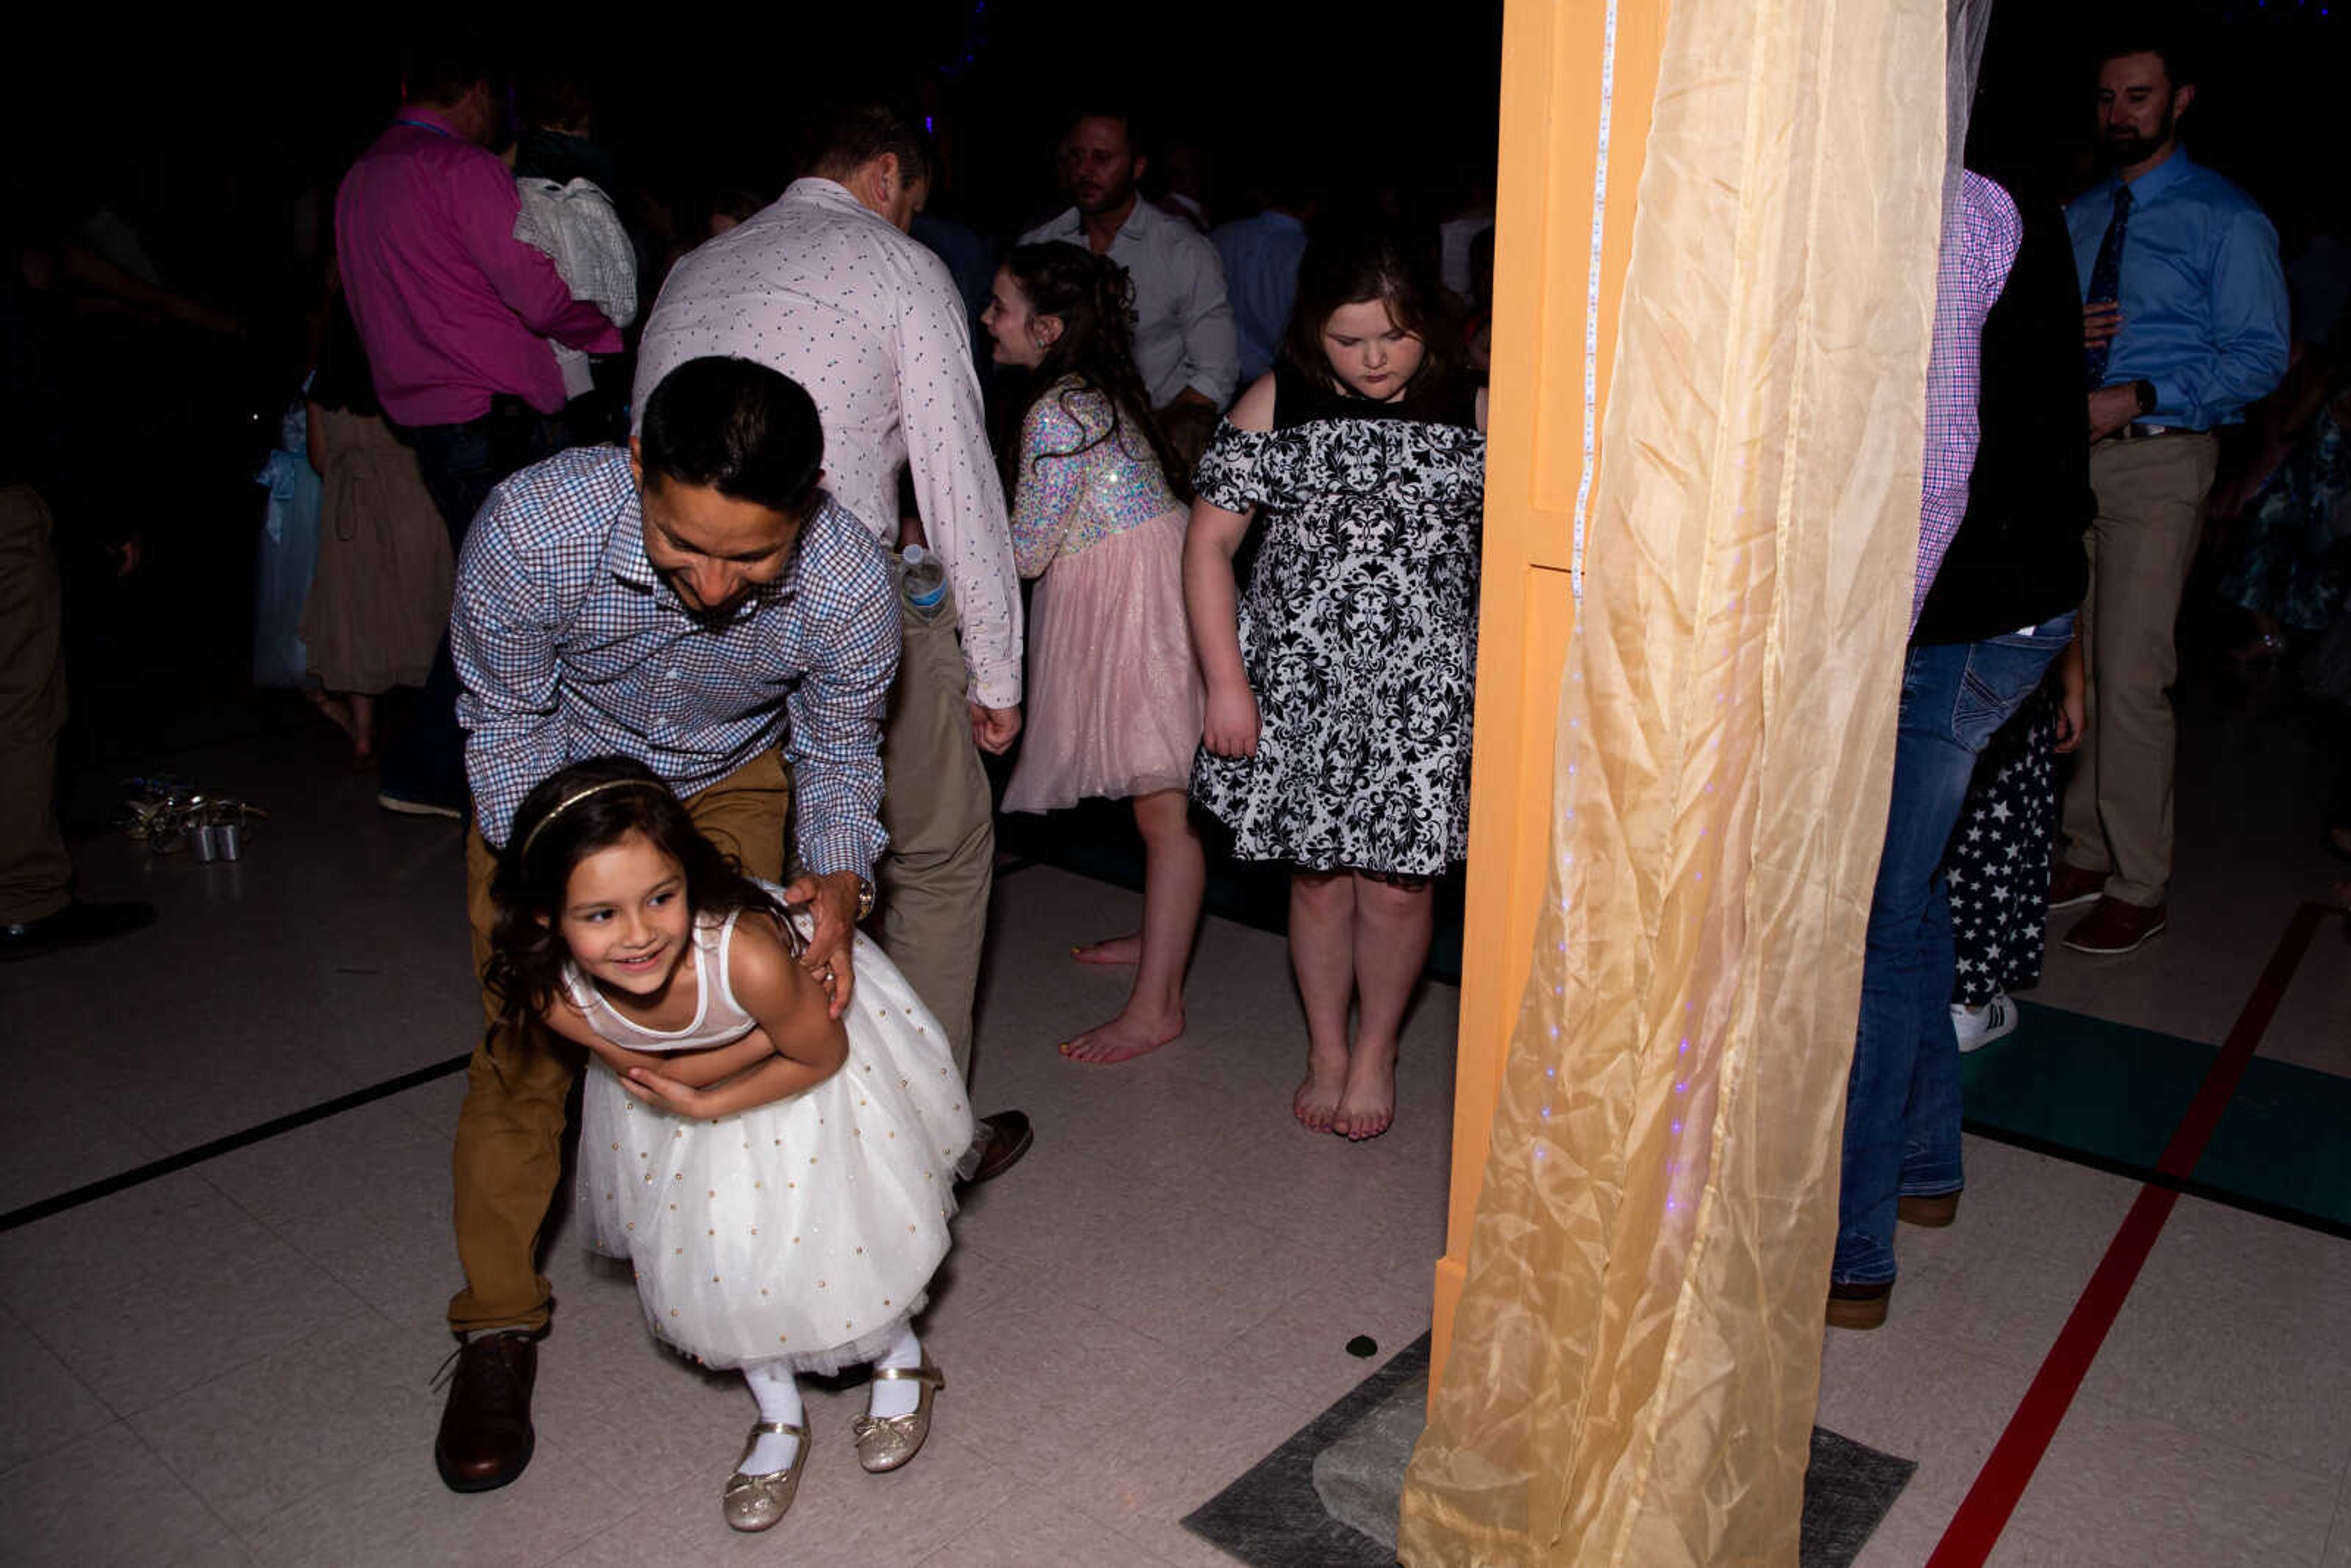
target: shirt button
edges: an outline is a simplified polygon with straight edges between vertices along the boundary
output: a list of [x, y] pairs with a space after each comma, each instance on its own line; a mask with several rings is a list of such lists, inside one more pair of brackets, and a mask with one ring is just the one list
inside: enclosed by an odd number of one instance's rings
[[674, 667], [667, 671], [667, 678], [673, 682], [678, 681], [681, 677], [681, 673], [679, 669]]

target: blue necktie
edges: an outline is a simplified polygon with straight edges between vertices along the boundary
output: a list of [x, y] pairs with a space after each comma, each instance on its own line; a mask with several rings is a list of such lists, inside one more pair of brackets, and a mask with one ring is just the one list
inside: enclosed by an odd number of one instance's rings
[[[2091, 273], [2085, 301], [2092, 304], [2116, 302], [2118, 298], [2120, 261], [2133, 198], [2129, 186], [2118, 183], [2114, 194], [2113, 215], [2103, 237]], [[2085, 367], [2087, 390], [2095, 391], [2104, 385], [2113, 339], [2085, 349]]]

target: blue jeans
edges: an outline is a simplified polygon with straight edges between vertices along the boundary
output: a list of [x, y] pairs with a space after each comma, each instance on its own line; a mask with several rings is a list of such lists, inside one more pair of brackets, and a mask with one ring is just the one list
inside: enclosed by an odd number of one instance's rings
[[1961, 810], [1978, 753], [2033, 690], [2073, 634], [2070, 612], [2026, 632], [1975, 643], [1913, 647], [1906, 659], [1889, 819], [1868, 922], [1857, 1038], [1848, 1084], [1834, 1281], [1880, 1284], [1895, 1278], [1894, 1238], [1898, 1197], [1948, 1194], [1962, 1186], [1958, 1048], [1949, 1009], [1955, 964], [1942, 861]]
[[[466, 424], [418, 427], [412, 432], [421, 476], [448, 529], [454, 555], [460, 559], [470, 523], [497, 485], [521, 468], [554, 454], [567, 444], [559, 420], [527, 410], [502, 408]], [[380, 776], [383, 792], [405, 799], [462, 806], [466, 799], [463, 734], [454, 711], [459, 689], [445, 631], [408, 728], [382, 754]]]

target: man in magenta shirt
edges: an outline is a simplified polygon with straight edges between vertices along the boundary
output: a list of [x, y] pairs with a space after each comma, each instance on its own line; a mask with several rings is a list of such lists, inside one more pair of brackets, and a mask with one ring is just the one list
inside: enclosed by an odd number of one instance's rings
[[[420, 62], [409, 78], [413, 99], [344, 178], [336, 203], [337, 256], [346, 294], [386, 416], [413, 440], [423, 476], [459, 550], [473, 517], [497, 482], [569, 443], [559, 421], [566, 392], [549, 338], [590, 353], [618, 352], [621, 334], [593, 304], [574, 299], [549, 256], [513, 236], [520, 203], [512, 173], [489, 149], [498, 131], [496, 100], [481, 61], [455, 57]], [[384, 754], [379, 803], [392, 810], [461, 818], [464, 813], [463, 737], [453, 717], [457, 685], [444, 645], [408, 732]]]

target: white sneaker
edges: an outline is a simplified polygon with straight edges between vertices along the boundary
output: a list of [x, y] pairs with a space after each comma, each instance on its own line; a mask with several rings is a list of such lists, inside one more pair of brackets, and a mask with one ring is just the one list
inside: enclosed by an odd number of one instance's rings
[[1950, 1009], [1959, 1051], [1966, 1054], [2014, 1032], [2021, 1019], [2019, 1006], [2004, 993], [1999, 993], [1981, 1005], [1953, 1004]]

